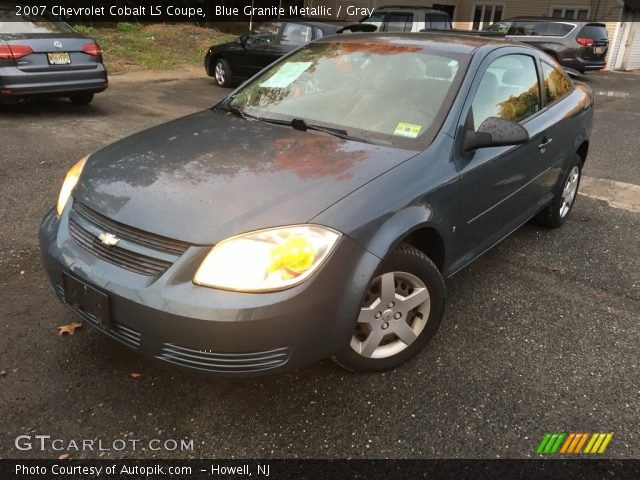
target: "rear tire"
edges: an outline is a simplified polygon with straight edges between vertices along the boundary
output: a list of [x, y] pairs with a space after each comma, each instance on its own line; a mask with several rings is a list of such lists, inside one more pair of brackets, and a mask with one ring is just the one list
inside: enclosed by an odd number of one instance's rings
[[563, 225], [570, 213], [576, 200], [577, 195], [581, 178], [582, 160], [578, 154], [575, 154], [562, 180], [562, 187], [556, 194], [553, 200], [550, 204], [537, 214], [535, 219], [540, 225], [551, 228], [557, 228]]
[[94, 95], [93, 93], [79, 93], [69, 96], [69, 100], [73, 103], [79, 105], [86, 105], [90, 104], [93, 99]]
[[213, 76], [218, 86], [223, 87], [230, 87], [232, 84], [232, 71], [230, 66], [228, 62], [224, 59], [217, 59], [215, 62], [213, 72]]
[[340, 353], [334, 357], [334, 361], [344, 368], [351, 371], [372, 372], [396, 368], [420, 352], [434, 336], [441, 322], [444, 313], [445, 293], [444, 281], [437, 267], [424, 253], [407, 244], [401, 244], [385, 258], [378, 272], [370, 284], [356, 323], [350, 344]]

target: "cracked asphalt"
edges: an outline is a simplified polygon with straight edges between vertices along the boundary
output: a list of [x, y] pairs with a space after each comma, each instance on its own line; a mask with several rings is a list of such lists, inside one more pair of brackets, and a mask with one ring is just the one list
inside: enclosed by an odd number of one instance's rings
[[[348, 374], [328, 360], [291, 373], [257, 379], [217, 379], [185, 372], [142, 358], [86, 325], [73, 336], [58, 337], [56, 327], [77, 320], [51, 293], [40, 265], [37, 231], [42, 216], [54, 203], [65, 172], [73, 162], [107, 143], [144, 128], [209, 106], [227, 92], [198, 76], [180, 80], [156, 79], [150, 74], [131, 81], [119, 77], [87, 108], [59, 100], [0, 107], [0, 200], [0, 458], [56, 458], [64, 452], [50, 448], [21, 451], [14, 447], [15, 436], [41, 434], [64, 440], [100, 439], [107, 448], [117, 439], [138, 439], [138, 450], [69, 452], [72, 458], [213, 458], [507, 458], [535, 456], [536, 447], [545, 432], [614, 432], [606, 457], [640, 458], [640, 360], [640, 213], [609, 206], [606, 201], [579, 196], [574, 212], [564, 227], [555, 231], [528, 224], [447, 283], [448, 295], [445, 320], [432, 344], [414, 360], [395, 371], [372, 375]], [[585, 79], [598, 93], [592, 144], [584, 175], [640, 186], [640, 75], [623, 74], [590, 74]], [[193, 439], [193, 450], [150, 451], [149, 439]]]

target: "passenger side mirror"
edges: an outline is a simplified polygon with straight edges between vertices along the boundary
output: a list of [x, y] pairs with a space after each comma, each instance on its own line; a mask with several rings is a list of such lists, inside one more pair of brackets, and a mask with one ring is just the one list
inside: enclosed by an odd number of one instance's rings
[[488, 117], [480, 126], [477, 131], [467, 130], [464, 137], [463, 148], [463, 152], [467, 153], [480, 148], [517, 145], [525, 144], [529, 142], [529, 135], [526, 129], [516, 122], [496, 117]]

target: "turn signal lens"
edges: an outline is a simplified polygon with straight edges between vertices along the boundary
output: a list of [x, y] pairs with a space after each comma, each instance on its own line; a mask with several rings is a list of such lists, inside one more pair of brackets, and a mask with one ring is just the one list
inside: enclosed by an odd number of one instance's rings
[[57, 215], [61, 216], [68, 201], [79, 179], [85, 164], [88, 157], [85, 157], [72, 166], [68, 172], [63, 183], [59, 196], [56, 208]]
[[213, 247], [200, 266], [193, 280], [195, 284], [209, 287], [246, 292], [261, 292], [281, 290], [289, 288], [302, 282], [321, 266], [333, 250], [341, 235], [330, 228], [314, 225], [302, 225], [300, 226], [284, 227], [252, 232], [225, 240]]

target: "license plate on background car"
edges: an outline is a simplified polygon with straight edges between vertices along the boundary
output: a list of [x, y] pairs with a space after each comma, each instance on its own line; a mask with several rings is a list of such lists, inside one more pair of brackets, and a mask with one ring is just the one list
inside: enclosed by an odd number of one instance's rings
[[47, 54], [48, 58], [49, 64], [53, 65], [70, 64], [71, 60], [70, 56], [68, 52], [52, 52]]
[[595, 47], [594, 49], [594, 53], [596, 54], [600, 54], [604, 53], [604, 47]]
[[77, 279], [66, 274], [63, 274], [63, 278], [65, 297], [65, 303], [74, 310], [80, 310], [91, 317], [94, 317], [98, 327], [108, 330], [110, 325], [110, 321], [109, 304], [107, 295]]

